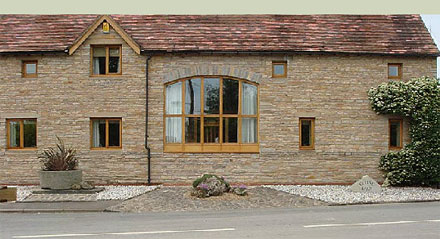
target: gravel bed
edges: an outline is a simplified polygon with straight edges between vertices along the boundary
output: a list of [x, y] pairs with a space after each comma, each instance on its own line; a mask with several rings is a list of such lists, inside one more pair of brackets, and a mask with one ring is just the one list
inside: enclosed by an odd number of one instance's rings
[[140, 195], [154, 190], [158, 188], [158, 186], [105, 186], [105, 189], [97, 194], [97, 200], [126, 200]]
[[188, 211], [216, 211], [242, 209], [265, 208], [288, 208], [309, 207], [327, 205], [327, 203], [320, 201], [289, 194], [268, 188], [258, 187], [248, 187], [248, 196], [240, 196], [230, 193], [226, 193], [220, 196], [214, 196], [206, 198], [198, 198], [191, 195], [191, 187], [177, 186], [164, 186], [150, 193], [144, 194], [140, 196], [123, 202], [106, 209], [110, 211], [121, 212], [165, 212]]
[[326, 202], [332, 204], [343, 204], [375, 203], [396, 202], [427, 201], [440, 200], [440, 189], [408, 187], [397, 188], [393, 187], [382, 188], [382, 192], [378, 193], [370, 193], [352, 192], [349, 186], [343, 186], [327, 185], [323, 186], [303, 185], [266, 185], [265, 187], [277, 190], [291, 194], [305, 197]]
[[[154, 190], [159, 186], [104, 186], [104, 190], [96, 194], [87, 195], [87, 201], [106, 200], [126, 200], [140, 195]], [[42, 194], [36, 195], [31, 192], [40, 188], [37, 186], [17, 186], [17, 202], [28, 201], [84, 201], [84, 194]]]

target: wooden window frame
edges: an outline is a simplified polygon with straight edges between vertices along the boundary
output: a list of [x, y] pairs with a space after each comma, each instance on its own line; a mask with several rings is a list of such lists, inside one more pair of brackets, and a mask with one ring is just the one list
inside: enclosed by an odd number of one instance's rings
[[[92, 117], [94, 118], [90, 118], [90, 149], [93, 150], [107, 150], [122, 149], [122, 118], [112, 118]], [[93, 147], [93, 121], [96, 120], [105, 120], [106, 122], [106, 130], [105, 147]], [[118, 120], [119, 122], [119, 146], [109, 146], [109, 121], [113, 121], [111, 120]]]
[[[204, 76], [194, 76], [180, 79], [164, 84], [163, 99], [166, 102], [166, 86], [181, 82], [182, 84], [182, 110], [181, 114], [166, 114], [166, 103], [165, 102], [163, 107], [163, 138], [164, 152], [167, 153], [259, 153], [259, 142], [260, 138], [259, 129], [259, 123], [260, 117], [259, 113], [260, 107], [259, 102], [260, 88], [258, 84], [247, 80], [227, 76], [211, 75]], [[219, 114], [204, 114], [204, 78], [220, 78], [220, 86], [219, 93], [220, 97], [219, 110]], [[199, 78], [201, 79], [201, 91], [200, 95], [201, 99], [200, 104], [201, 110], [200, 115], [185, 114], [185, 84], [186, 80], [194, 79]], [[230, 79], [239, 81], [238, 108], [238, 114], [223, 114], [223, 79]], [[241, 113], [242, 88], [243, 83], [251, 84], [257, 87], [257, 114], [253, 115], [244, 115]], [[174, 117], [181, 118], [182, 124], [182, 143], [166, 143], [166, 117]], [[185, 143], [185, 117], [196, 117], [200, 118], [200, 143]], [[214, 117], [219, 119], [219, 143], [204, 143], [204, 118], [208, 117]], [[242, 124], [241, 122], [243, 118], [255, 118], [257, 122], [257, 143], [242, 143]], [[237, 118], [237, 129], [238, 133], [237, 138], [238, 143], [223, 143], [223, 118]]]
[[[25, 78], [37, 78], [38, 76], [38, 61], [36, 60], [23, 60], [22, 63], [22, 77]], [[29, 64], [34, 64], [36, 65], [36, 69], [34, 74], [27, 74], [26, 72], [28, 63]]]
[[[388, 79], [402, 79], [402, 72], [403, 64], [401, 63], [388, 63], [387, 71]], [[398, 76], [392, 76], [389, 74], [389, 70], [390, 66], [397, 66], [398, 68]]]
[[[403, 119], [389, 119], [388, 124], [388, 145], [390, 150], [399, 150], [403, 148]], [[391, 145], [391, 124], [394, 122], [399, 122], [400, 124], [400, 139], [399, 137], [400, 146], [396, 147]]]
[[[36, 150], [38, 145], [38, 123], [36, 118], [13, 118], [9, 119], [6, 119], [6, 145], [8, 150]], [[24, 147], [24, 121], [27, 120], [34, 120], [36, 129], [35, 136], [36, 147]], [[20, 146], [18, 147], [11, 147], [10, 144], [10, 122], [20, 122]]]
[[[314, 150], [315, 148], [315, 118], [313, 117], [303, 117], [299, 118], [299, 149], [302, 150]], [[311, 121], [311, 145], [309, 146], [302, 146], [302, 121]]]
[[[122, 45], [90, 45], [90, 76], [93, 77], [105, 77], [118, 76], [122, 75]], [[106, 55], [105, 74], [94, 74], [93, 71], [93, 48], [104, 47], [105, 49]], [[119, 73], [109, 73], [109, 60], [110, 56], [109, 49], [111, 48], [119, 48], [119, 61], [120, 59], [119, 66]]]
[[[272, 64], [272, 78], [286, 78], [287, 76], [287, 61], [273, 61]], [[283, 65], [284, 67], [284, 74], [281, 75], [275, 74], [275, 66], [278, 65]]]

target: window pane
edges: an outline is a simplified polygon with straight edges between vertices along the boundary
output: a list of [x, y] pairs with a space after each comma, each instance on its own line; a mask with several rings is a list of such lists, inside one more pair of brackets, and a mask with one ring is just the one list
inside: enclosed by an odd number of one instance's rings
[[285, 75], [285, 65], [283, 64], [274, 64], [273, 67], [274, 73], [272, 74], [277, 75], [281, 75], [279, 76]]
[[167, 117], [166, 120], [166, 142], [169, 143], [181, 143], [182, 141], [182, 121], [181, 117]]
[[398, 70], [398, 66], [392, 65], [391, 65], [388, 67], [389, 71], [389, 76], [393, 76], [397, 77], [399, 74]]
[[9, 136], [9, 146], [12, 147], [20, 147], [20, 122], [16, 121], [10, 121], [9, 124], [9, 131], [10, 129]]
[[108, 123], [108, 128], [109, 126], [108, 133], [109, 133], [108, 146], [120, 146], [120, 121], [118, 120], [109, 120]]
[[312, 121], [310, 120], [301, 120], [301, 146], [311, 146], [312, 142]]
[[24, 147], [36, 147], [36, 121], [34, 120], [24, 120], [23, 122], [24, 130], [23, 128], [24, 140]]
[[242, 142], [245, 143], [256, 143], [257, 141], [257, 119], [255, 118], [242, 118]]
[[238, 122], [237, 118], [233, 117], [235, 118], [223, 118], [223, 142], [226, 143], [237, 143], [238, 141], [238, 126], [237, 122]]
[[398, 121], [392, 121], [394, 122], [390, 122], [390, 146], [395, 147], [401, 147], [400, 136], [400, 122]]
[[120, 65], [120, 57], [119, 48], [110, 48], [109, 51], [110, 56], [109, 57], [109, 73], [119, 73]]
[[198, 117], [190, 117], [185, 119], [185, 142], [188, 143], [200, 143], [200, 118]]
[[218, 78], [205, 78], [204, 83], [204, 113], [207, 114], [219, 114], [219, 94], [220, 82]]
[[185, 84], [185, 114], [193, 114], [200, 115], [201, 113], [201, 79], [199, 78], [194, 78], [196, 79], [191, 79], [186, 81]]
[[254, 85], [243, 83], [242, 86], [242, 114], [245, 115], [253, 115], [257, 114], [257, 87]]
[[93, 143], [92, 147], [105, 147], [106, 129], [106, 121], [104, 120], [92, 120], [92, 139]]
[[204, 118], [204, 142], [207, 143], [219, 143], [219, 118], [215, 117], [210, 117], [208, 118]]
[[182, 82], [178, 82], [173, 84], [166, 86], [166, 114], [182, 114]]
[[36, 64], [34, 63], [27, 63], [25, 64], [26, 74], [36, 74]]
[[224, 79], [223, 82], [223, 114], [238, 114], [238, 103], [239, 85], [239, 81], [235, 80], [228, 79]]
[[93, 74], [105, 74], [106, 55], [105, 51], [106, 51], [104, 47], [94, 47], [93, 50]]

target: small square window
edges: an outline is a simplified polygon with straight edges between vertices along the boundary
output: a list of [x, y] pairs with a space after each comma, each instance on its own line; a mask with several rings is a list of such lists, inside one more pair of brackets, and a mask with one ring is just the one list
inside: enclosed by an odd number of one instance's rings
[[287, 77], [287, 62], [283, 61], [284, 62], [273, 62], [272, 65], [272, 77], [275, 78], [282, 78]]
[[91, 148], [93, 149], [122, 148], [121, 141], [121, 132], [122, 134], [121, 119], [119, 118], [92, 118], [91, 121]]
[[117, 75], [121, 75], [121, 46], [91, 46], [91, 75], [94, 76]]
[[300, 149], [314, 149], [314, 134], [315, 118], [300, 118], [299, 121], [299, 125], [300, 141], [299, 145]]
[[37, 77], [37, 65], [38, 65], [36, 60], [31, 60], [33, 61], [23, 61], [22, 64], [22, 77], [25, 78], [33, 78]]
[[398, 63], [391, 63], [389, 64], [388, 65], [388, 79], [401, 79], [402, 77], [402, 64]]
[[7, 122], [7, 149], [22, 149], [37, 148], [37, 123], [36, 119], [7, 119], [6, 124]]
[[389, 122], [389, 148], [392, 149], [401, 149], [403, 146], [403, 120], [401, 119], [390, 119]]

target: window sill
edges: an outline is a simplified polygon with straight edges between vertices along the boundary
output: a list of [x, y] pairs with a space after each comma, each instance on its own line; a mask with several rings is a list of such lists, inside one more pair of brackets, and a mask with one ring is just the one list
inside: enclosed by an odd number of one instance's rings
[[91, 151], [121, 151], [122, 149], [122, 147], [116, 147], [118, 148], [114, 147], [116, 148], [90, 148]]
[[12, 154], [17, 153], [19, 154], [24, 153], [31, 153], [33, 154], [37, 152], [38, 150], [38, 148], [6, 148], [6, 152], [7, 154], [10, 153], [14, 153]]
[[120, 77], [123, 75], [121, 74], [111, 74], [109, 75], [88, 75], [92, 78], [107, 78]]
[[400, 150], [404, 147], [389, 147], [388, 149], [392, 151]]
[[164, 144], [164, 152], [167, 153], [259, 153], [259, 144], [202, 144]]

